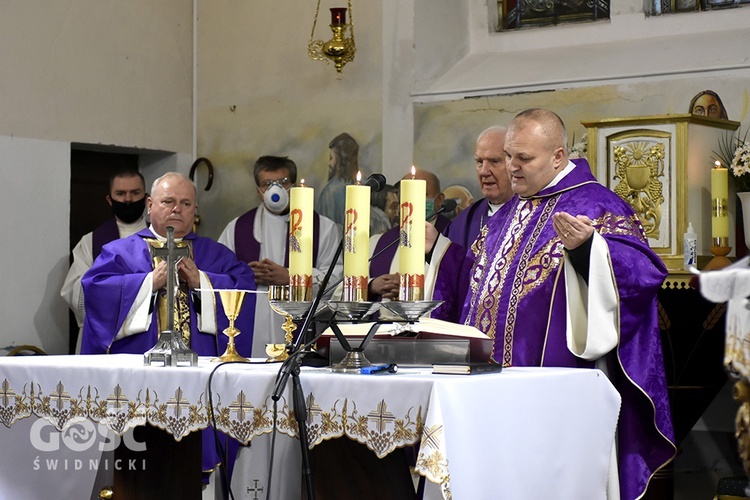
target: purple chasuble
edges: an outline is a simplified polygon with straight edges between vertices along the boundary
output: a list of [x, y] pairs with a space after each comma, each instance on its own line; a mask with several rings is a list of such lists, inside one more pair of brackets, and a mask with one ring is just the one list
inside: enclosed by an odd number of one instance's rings
[[[116, 341], [114, 337], [122, 326], [146, 275], [152, 271], [153, 267], [148, 245], [143, 238], [155, 237], [148, 228], [132, 236], [114, 241], [104, 246], [100, 255], [82, 278], [86, 309], [81, 350], [82, 354], [126, 353], [141, 354], [154, 347], [158, 336], [158, 321], [154, 310], [149, 331], [130, 335]], [[195, 262], [199, 270], [205, 272], [214, 289], [234, 289], [255, 290], [255, 284], [252, 272], [247, 265], [237, 260], [236, 256], [224, 246], [208, 238], [198, 236], [191, 232], [183, 239], [191, 242]], [[229, 338], [222, 333], [229, 323], [222, 309], [220, 297], [216, 294], [215, 299], [218, 331], [217, 335], [204, 333], [197, 330], [197, 320], [191, 293], [190, 300], [190, 323], [191, 327], [190, 348], [202, 356], [217, 356], [224, 353]], [[249, 356], [252, 350], [255, 298], [253, 294], [246, 294], [241, 312], [234, 324], [242, 333], [235, 338], [236, 348], [241, 355]], [[213, 469], [221, 460], [215, 449], [213, 432], [208, 428], [203, 435], [203, 470]], [[231, 440], [228, 469], [230, 473], [238, 445], [236, 441]]]
[[[260, 244], [253, 235], [255, 218], [257, 211], [260, 207], [255, 207], [238, 218], [235, 227], [235, 252], [238, 259], [247, 263], [258, 261], [260, 257]], [[316, 267], [318, 257], [320, 226], [320, 217], [318, 213], [314, 211], [313, 222], [313, 267]], [[287, 243], [283, 266], [288, 268], [288, 251], [289, 233], [287, 230], [286, 239]]]
[[[100, 255], [82, 278], [86, 310], [83, 334], [82, 354], [123, 353], [143, 353], [155, 345], [158, 335], [155, 315], [148, 332], [136, 334], [114, 341], [115, 336], [122, 326], [146, 275], [153, 270], [148, 244], [142, 239], [154, 237], [149, 229], [145, 229], [130, 237], [116, 240], [104, 246]], [[200, 237], [191, 232], [184, 239], [191, 242], [196, 264], [208, 277], [214, 289], [256, 289], [252, 272], [245, 264], [238, 261], [234, 254], [225, 247], [208, 238]], [[197, 322], [191, 296], [191, 349], [203, 356], [215, 356], [224, 352], [228, 339], [220, 332], [229, 325], [221, 307], [220, 298], [216, 295], [218, 335], [208, 334], [196, 330]], [[251, 352], [254, 310], [254, 295], [248, 295], [244, 300], [242, 311], [235, 323], [242, 333], [236, 339], [238, 352], [247, 356]]]
[[92, 253], [94, 260], [101, 252], [101, 250], [104, 245], [110, 242], [120, 238], [119, 231], [115, 217], [113, 216], [95, 229], [92, 233]]
[[[471, 270], [468, 293], [463, 305], [461, 322], [474, 326], [495, 339], [493, 357], [498, 362], [518, 366], [594, 367], [593, 363], [576, 357], [568, 350], [566, 342], [566, 302], [563, 269], [563, 245], [553, 229], [552, 215], [557, 212], [588, 216], [608, 245], [619, 304], [619, 342], [615, 350], [606, 356], [610, 379], [623, 398], [618, 427], [618, 455], [621, 495], [622, 499], [634, 499], [643, 494], [652, 475], [676, 455], [657, 316], [657, 292], [667, 274], [664, 264], [649, 247], [641, 224], [631, 207], [611, 191], [597, 182], [585, 162], [576, 161], [576, 167], [556, 185], [528, 198], [515, 197], [501, 208], [507, 208], [506, 217], [494, 217], [489, 221], [487, 236], [478, 242], [476, 259]], [[438, 288], [444, 294], [450, 289], [448, 273], [439, 273]], [[454, 288], [459, 285], [454, 276]]]

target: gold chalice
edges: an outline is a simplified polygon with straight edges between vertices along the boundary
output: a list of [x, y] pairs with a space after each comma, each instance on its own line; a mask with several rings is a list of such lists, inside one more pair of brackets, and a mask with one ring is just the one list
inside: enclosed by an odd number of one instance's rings
[[225, 314], [229, 321], [229, 326], [222, 331], [229, 339], [227, 347], [223, 355], [217, 358], [211, 360], [215, 362], [248, 362], [249, 360], [238, 353], [235, 346], [234, 338], [242, 332], [234, 326], [235, 321], [240, 313], [245, 294], [245, 290], [220, 290], [219, 293]]

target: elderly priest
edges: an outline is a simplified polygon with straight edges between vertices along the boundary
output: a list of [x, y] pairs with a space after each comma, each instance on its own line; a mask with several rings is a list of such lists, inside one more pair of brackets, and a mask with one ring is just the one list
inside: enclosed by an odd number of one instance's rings
[[[191, 231], [196, 209], [196, 190], [194, 184], [182, 174], [170, 172], [155, 181], [147, 201], [151, 226], [127, 238], [116, 240], [104, 246], [100, 255], [82, 278], [86, 312], [81, 354], [129, 353], [144, 353], [156, 345], [159, 332], [166, 329], [166, 291], [167, 275], [166, 262], [160, 258], [151, 258], [155, 248], [164, 246], [168, 226], [174, 227], [175, 243], [188, 249], [189, 257], [183, 257], [176, 265], [180, 284], [176, 299], [174, 329], [180, 331], [187, 346], [201, 356], [217, 356], [225, 351], [228, 338], [220, 333], [229, 323], [222, 310], [216, 311], [219, 300], [211, 289], [233, 289], [250, 290], [255, 288], [252, 270], [224, 246], [208, 238], [198, 236]], [[235, 324], [242, 333], [236, 339], [236, 349], [242, 355], [249, 356], [251, 352], [253, 328], [254, 297], [249, 295]], [[211, 457], [206, 452], [215, 448], [211, 437], [204, 433], [204, 471], [215, 469], [217, 456]]]

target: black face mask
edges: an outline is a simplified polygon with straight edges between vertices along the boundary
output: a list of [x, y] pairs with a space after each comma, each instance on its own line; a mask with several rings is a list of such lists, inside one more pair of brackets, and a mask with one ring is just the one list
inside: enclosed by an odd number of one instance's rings
[[125, 203], [110, 199], [113, 214], [124, 223], [132, 223], [138, 220], [143, 215], [146, 204], [146, 196], [140, 200], [129, 203]]

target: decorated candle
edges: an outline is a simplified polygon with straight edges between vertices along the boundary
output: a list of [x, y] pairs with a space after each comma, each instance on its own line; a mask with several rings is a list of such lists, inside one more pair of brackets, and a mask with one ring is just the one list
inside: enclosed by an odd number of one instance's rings
[[720, 162], [716, 161], [715, 166], [711, 171], [711, 193], [712, 215], [712, 246], [728, 246], [729, 228], [729, 222], [727, 209], [728, 199], [728, 170], [721, 166]]
[[361, 172], [357, 172], [357, 184], [346, 186], [344, 233], [344, 290], [343, 301], [366, 301], [369, 270], [369, 235], [370, 213], [370, 186], [361, 186]]
[[426, 194], [426, 180], [414, 179], [416, 169], [412, 166], [412, 179], [405, 178], [400, 181], [400, 231], [399, 264], [400, 283], [399, 300], [423, 300], [425, 264], [425, 216]]
[[290, 193], [289, 240], [289, 270], [291, 290], [291, 300], [301, 301], [312, 300], [313, 238], [313, 209], [314, 189], [304, 186], [304, 179], [299, 187], [292, 187]]

